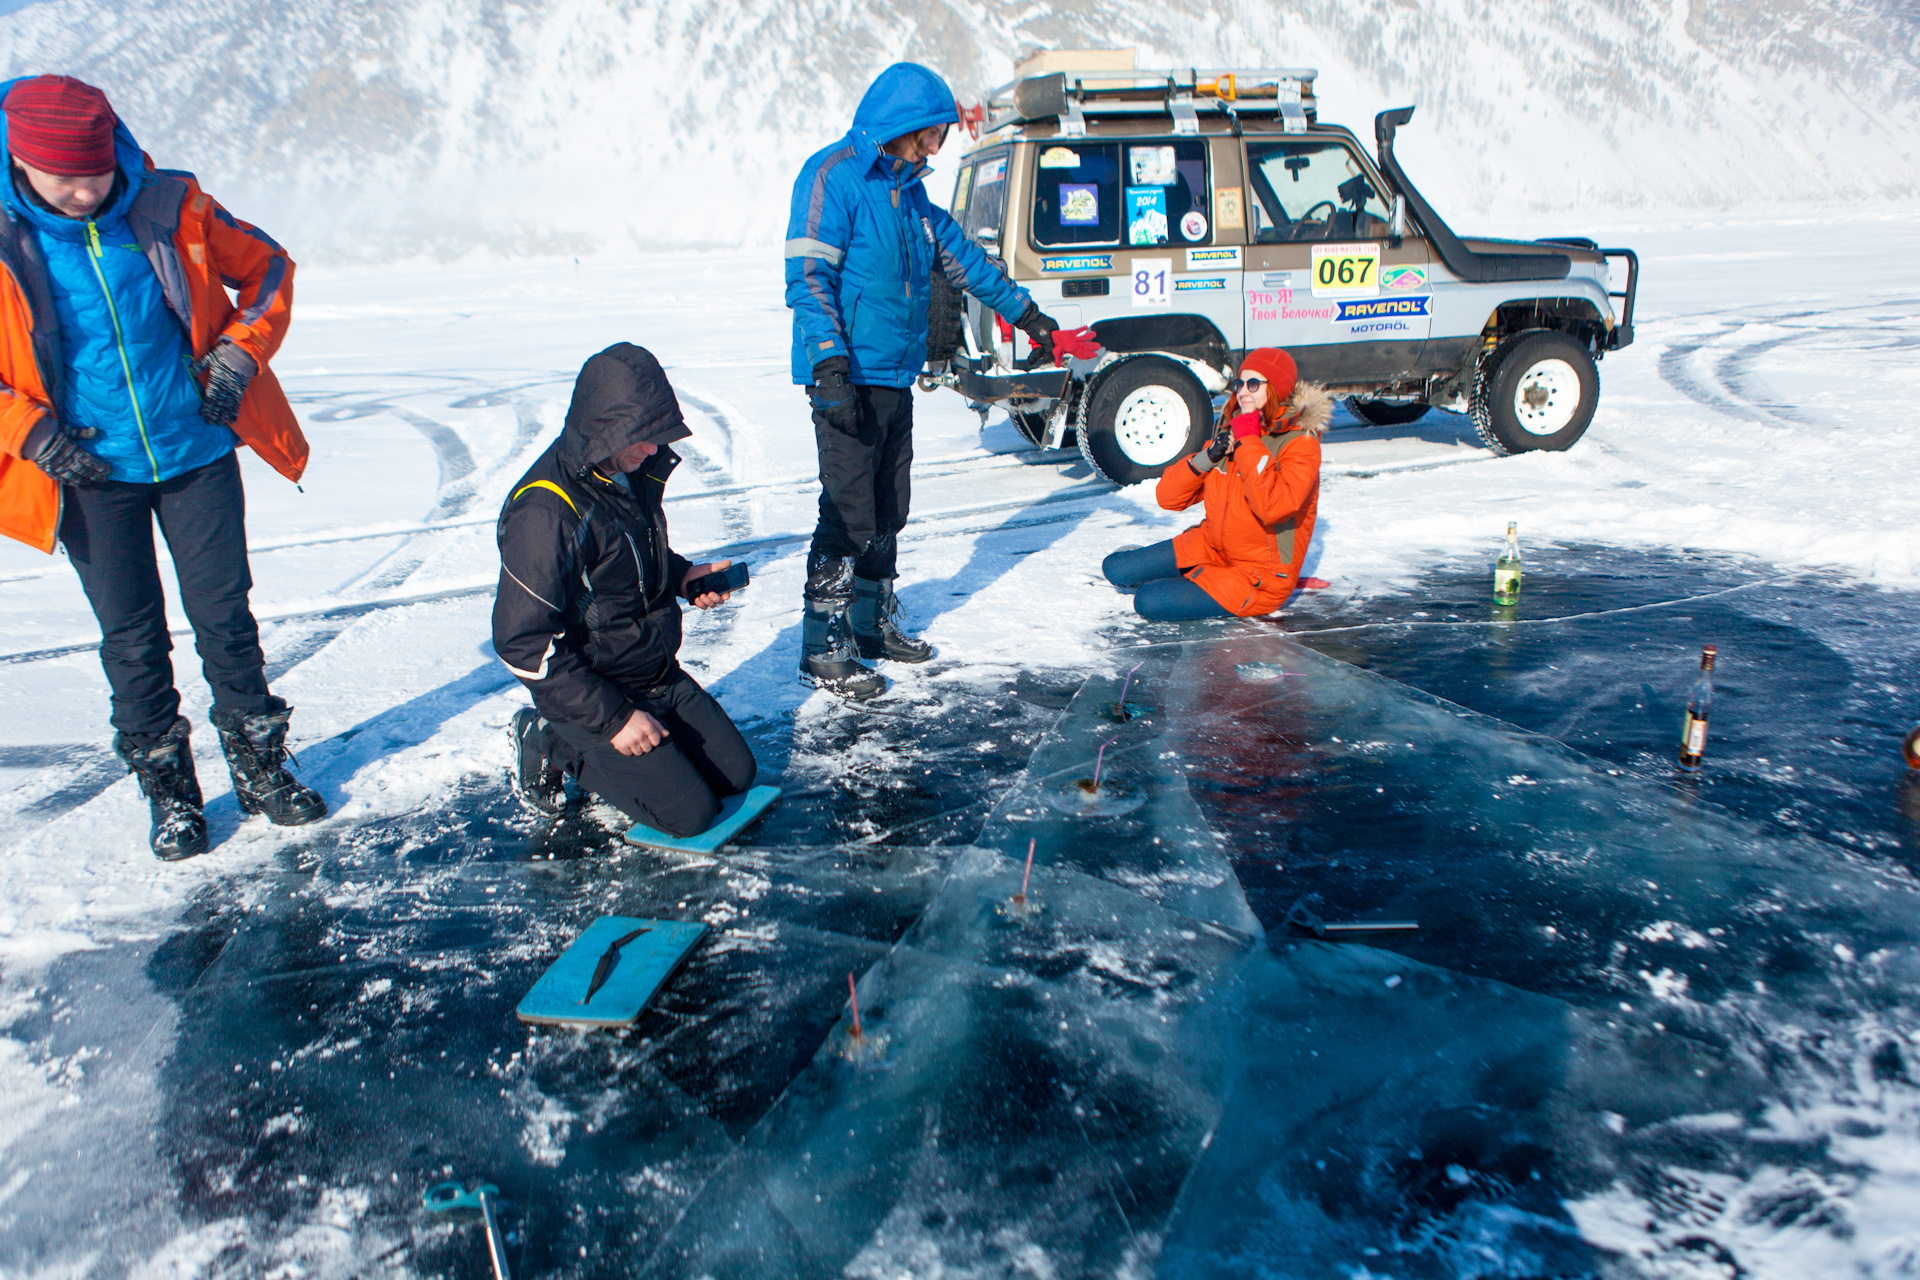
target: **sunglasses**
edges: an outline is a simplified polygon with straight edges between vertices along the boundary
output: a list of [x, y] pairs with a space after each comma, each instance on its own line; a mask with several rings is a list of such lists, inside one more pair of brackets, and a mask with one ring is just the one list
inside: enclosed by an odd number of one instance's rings
[[1234, 379], [1228, 384], [1230, 391], [1237, 393], [1243, 389], [1250, 390], [1257, 390], [1267, 385], [1267, 380], [1256, 376], [1240, 379]]

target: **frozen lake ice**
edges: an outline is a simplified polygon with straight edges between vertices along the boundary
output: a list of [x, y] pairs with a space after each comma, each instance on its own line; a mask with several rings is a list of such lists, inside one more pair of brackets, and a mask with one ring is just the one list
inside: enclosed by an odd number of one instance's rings
[[[62, 562], [0, 549], [0, 813], [8, 832], [0, 860], [0, 1273], [482, 1275], [477, 1235], [427, 1219], [419, 1195], [442, 1177], [487, 1177], [508, 1197], [517, 1275], [1899, 1276], [1918, 1260], [1920, 792], [1897, 753], [1920, 712], [1913, 481], [1881, 463], [1915, 442], [1912, 281], [1873, 274], [1911, 249], [1911, 224], [1864, 220], [1802, 262], [1793, 228], [1761, 223], [1650, 233], [1641, 343], [1607, 362], [1601, 419], [1571, 454], [1492, 461], [1447, 414], [1396, 435], [1340, 425], [1331, 443], [1316, 571], [1335, 582], [1273, 623], [1141, 625], [1096, 575], [1102, 553], [1183, 527], [1142, 494], [1093, 484], [1075, 457], [1028, 452], [945, 396], [921, 401], [916, 506], [900, 594], [942, 652], [868, 712], [805, 696], [792, 680], [810, 449], [784, 366], [784, 312], [764, 262], [716, 253], [606, 270], [645, 302], [627, 322], [583, 314], [572, 266], [315, 275], [282, 367], [317, 446], [306, 494], [250, 470], [257, 599], [277, 687], [298, 705], [295, 747], [336, 816], [305, 832], [241, 822], [204, 731], [196, 737], [218, 847], [194, 863], [160, 867], [144, 852], [144, 806], [107, 751], [105, 697], [76, 584]], [[685, 658], [742, 722], [788, 799], [719, 859], [670, 858], [620, 847], [591, 812], [537, 826], [506, 792], [504, 722], [525, 696], [485, 649], [493, 510], [556, 424], [573, 367], [615, 336], [647, 341], [666, 359], [695, 427], [669, 513], [682, 550], [737, 549], [755, 561], [755, 586], [690, 626]], [[594, 916], [702, 918], [714, 930], [631, 1033], [532, 1032], [511, 1011], [541, 968]], [[1670, 766], [1685, 689], [1702, 642], [1722, 651], [1706, 770], [1682, 781]], [[1507, 518], [1520, 519], [1529, 575], [1517, 609], [1494, 613], [1485, 572]], [[1323, 943], [1284, 923], [1303, 897], [1327, 920], [1417, 919], [1419, 932]], [[1106, 745], [1103, 780], [1129, 803], [1081, 814], [1055, 803]], [[858, 979], [867, 1044], [849, 1051], [846, 977]], [[1031, 911], [1007, 911], [1032, 842]], [[205, 717], [189, 651], [180, 665], [191, 716]]]

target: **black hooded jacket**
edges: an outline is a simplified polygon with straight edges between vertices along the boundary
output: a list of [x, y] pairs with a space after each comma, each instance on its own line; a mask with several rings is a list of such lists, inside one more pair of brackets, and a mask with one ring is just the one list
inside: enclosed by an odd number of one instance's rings
[[[670, 550], [662, 502], [665, 481], [680, 459], [666, 444], [690, 435], [672, 389], [656, 359], [645, 350], [622, 342], [588, 359], [577, 379], [562, 433], [512, 489], [496, 526], [502, 566], [493, 615], [493, 644], [500, 659], [527, 685], [542, 716], [608, 738], [618, 731], [634, 709], [634, 698], [676, 673], [682, 624], [676, 595], [691, 563]], [[662, 446], [640, 469], [621, 477], [606, 461], [640, 441]]]

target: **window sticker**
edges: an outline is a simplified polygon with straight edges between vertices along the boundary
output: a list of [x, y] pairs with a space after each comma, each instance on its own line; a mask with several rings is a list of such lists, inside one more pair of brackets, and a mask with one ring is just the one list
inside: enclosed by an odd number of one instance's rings
[[1168, 243], [1167, 191], [1163, 186], [1129, 187], [1127, 192], [1128, 243], [1136, 246], [1151, 246]]
[[1157, 146], [1134, 146], [1129, 148], [1129, 159], [1132, 184], [1138, 186], [1170, 186], [1178, 180], [1174, 147], [1170, 145]]
[[1208, 229], [1207, 219], [1198, 209], [1188, 211], [1181, 219], [1180, 227], [1183, 237], [1189, 241], [1199, 241], [1206, 237]]
[[1214, 224], [1220, 231], [1239, 230], [1245, 227], [1244, 208], [1241, 187], [1222, 187], [1214, 193]]
[[975, 171], [975, 167], [966, 167], [960, 171], [950, 209], [951, 214], [957, 218], [964, 216]]
[[1166, 307], [1172, 305], [1169, 284], [1173, 271], [1173, 258], [1135, 258], [1132, 263], [1132, 305], [1136, 308]]
[[1061, 146], [1055, 146], [1042, 151], [1039, 157], [1038, 166], [1043, 169], [1064, 168], [1078, 168], [1080, 164], [1080, 156], [1073, 148]]
[[1064, 226], [1093, 226], [1099, 223], [1098, 188], [1096, 184], [1063, 184], [1059, 187], [1060, 223]]
[[1005, 155], [984, 162], [978, 166], [977, 183], [982, 186], [1004, 180], [1007, 161]]

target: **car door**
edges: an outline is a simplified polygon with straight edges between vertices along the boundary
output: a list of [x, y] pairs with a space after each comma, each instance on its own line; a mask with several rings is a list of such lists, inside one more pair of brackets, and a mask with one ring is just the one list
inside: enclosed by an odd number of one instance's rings
[[1247, 345], [1282, 347], [1292, 354], [1303, 378], [1330, 384], [1376, 384], [1413, 376], [1430, 331], [1429, 252], [1425, 242], [1409, 237], [1396, 246], [1389, 243], [1389, 212], [1376, 179], [1347, 140], [1339, 138], [1249, 138], [1245, 139], [1245, 165], [1251, 226], [1243, 288]]

